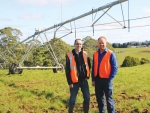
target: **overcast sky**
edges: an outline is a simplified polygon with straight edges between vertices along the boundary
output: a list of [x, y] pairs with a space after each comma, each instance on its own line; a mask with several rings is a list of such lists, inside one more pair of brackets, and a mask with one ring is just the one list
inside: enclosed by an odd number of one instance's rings
[[[119, 21], [128, 20], [128, 2], [124, 2], [121, 4], [113, 6], [110, 10], [95, 23], [94, 34], [93, 33], [93, 28], [91, 27], [92, 23], [98, 19], [104, 12], [100, 11], [91, 15], [67, 24], [60, 28], [56, 33], [56, 37], [61, 37], [67, 34], [71, 31], [74, 32], [62, 38], [65, 42], [69, 44], [73, 44], [75, 37], [75, 27], [76, 29], [76, 38], [80, 38], [82, 39], [87, 36], [91, 36], [92, 38], [97, 39], [101, 36], [105, 36], [110, 43], [120, 43], [132, 41], [141, 41], [150, 40], [150, 0], [129, 0], [129, 18], [133, 20], [130, 21], [130, 32], [128, 26], [128, 21], [117, 23], [116, 20]], [[60, 23], [71, 19], [77, 17], [90, 11], [106, 5], [106, 4], [114, 2], [116, 0], [3, 0], [0, 4], [0, 12], [1, 10], [0, 19], [0, 30], [6, 27], [10, 27], [19, 29], [23, 34], [21, 41], [27, 38], [35, 33], [35, 28], [39, 28], [41, 30], [51, 27], [55, 24], [59, 24]], [[48, 39], [52, 39], [54, 35], [55, 28], [46, 32]], [[44, 34], [41, 34], [42, 39], [45, 40]], [[126, 29], [122, 29], [125, 22]], [[111, 24], [105, 24], [107, 23], [113, 23]], [[71, 29], [73, 30], [66, 30]]]

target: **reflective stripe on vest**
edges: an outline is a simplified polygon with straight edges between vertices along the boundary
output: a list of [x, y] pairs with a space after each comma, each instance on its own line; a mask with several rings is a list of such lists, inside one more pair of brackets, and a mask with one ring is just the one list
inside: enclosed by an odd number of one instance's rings
[[[67, 55], [70, 61], [70, 73], [71, 79], [73, 83], [78, 82], [78, 78], [77, 71], [76, 63], [74, 55], [71, 53], [73, 52], [69, 52]], [[87, 60], [87, 56], [86, 52], [83, 52], [83, 57], [85, 64], [87, 72], [87, 76], [89, 77], [90, 76], [90, 72]]]
[[90, 71], [88, 63], [88, 59], [87, 61], [88, 57], [87, 54], [84, 50], [83, 52], [83, 56], [85, 65], [86, 66], [87, 76], [88, 78], [90, 75]]
[[96, 77], [98, 74], [98, 70], [99, 72], [99, 76], [102, 78], [109, 78], [110, 76], [111, 71], [110, 58], [112, 51], [110, 50], [108, 50], [105, 55], [104, 55], [100, 64], [99, 70], [98, 67], [98, 53], [99, 55], [98, 51], [94, 53], [94, 76]]

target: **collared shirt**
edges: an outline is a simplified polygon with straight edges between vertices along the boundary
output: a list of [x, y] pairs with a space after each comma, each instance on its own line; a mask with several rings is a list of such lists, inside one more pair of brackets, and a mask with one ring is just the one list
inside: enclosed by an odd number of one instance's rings
[[[112, 80], [115, 76], [118, 70], [117, 60], [115, 55], [112, 51], [112, 53], [110, 57], [111, 71], [109, 79]], [[100, 64], [104, 56], [108, 50], [108, 48], [107, 48], [101, 53], [100, 54], [100, 49], [98, 49], [98, 54], [99, 52], [98, 57], [98, 69], [99, 69]], [[95, 81], [94, 72], [94, 62], [93, 60], [92, 67], [92, 81]], [[100, 72], [98, 70], [97, 71]], [[93, 57], [94, 59], [94, 56]]]

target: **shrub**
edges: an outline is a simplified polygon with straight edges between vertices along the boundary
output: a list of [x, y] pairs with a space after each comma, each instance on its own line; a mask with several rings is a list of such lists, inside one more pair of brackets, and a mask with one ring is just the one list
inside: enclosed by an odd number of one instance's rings
[[129, 67], [136, 66], [140, 64], [140, 60], [137, 58], [132, 57], [130, 56], [126, 56], [121, 66], [122, 67]]
[[145, 58], [142, 58], [140, 62], [141, 64], [145, 64], [150, 63], [150, 60]]
[[126, 56], [121, 66], [122, 67], [131, 67], [133, 65], [131, 59], [133, 57], [127, 56]]
[[141, 64], [139, 58], [132, 57], [133, 66], [136, 66]]

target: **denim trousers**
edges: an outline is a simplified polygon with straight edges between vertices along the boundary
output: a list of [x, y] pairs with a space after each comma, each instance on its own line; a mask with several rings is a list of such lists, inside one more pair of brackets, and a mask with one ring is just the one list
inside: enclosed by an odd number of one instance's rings
[[114, 93], [112, 92], [113, 88], [112, 81], [106, 78], [104, 78], [96, 77], [95, 80], [95, 89], [96, 97], [98, 105], [99, 113], [105, 113], [105, 107], [104, 94], [106, 98], [107, 109], [108, 113], [115, 113], [115, 109], [113, 97], [112, 94]]
[[73, 88], [70, 88], [70, 93], [69, 106], [74, 106], [75, 104], [76, 98], [79, 88], [81, 88], [81, 91], [83, 95], [83, 100], [84, 98], [83, 103], [84, 104], [89, 104], [90, 100], [89, 86], [87, 80], [86, 80], [82, 82], [78, 82], [73, 84]]

